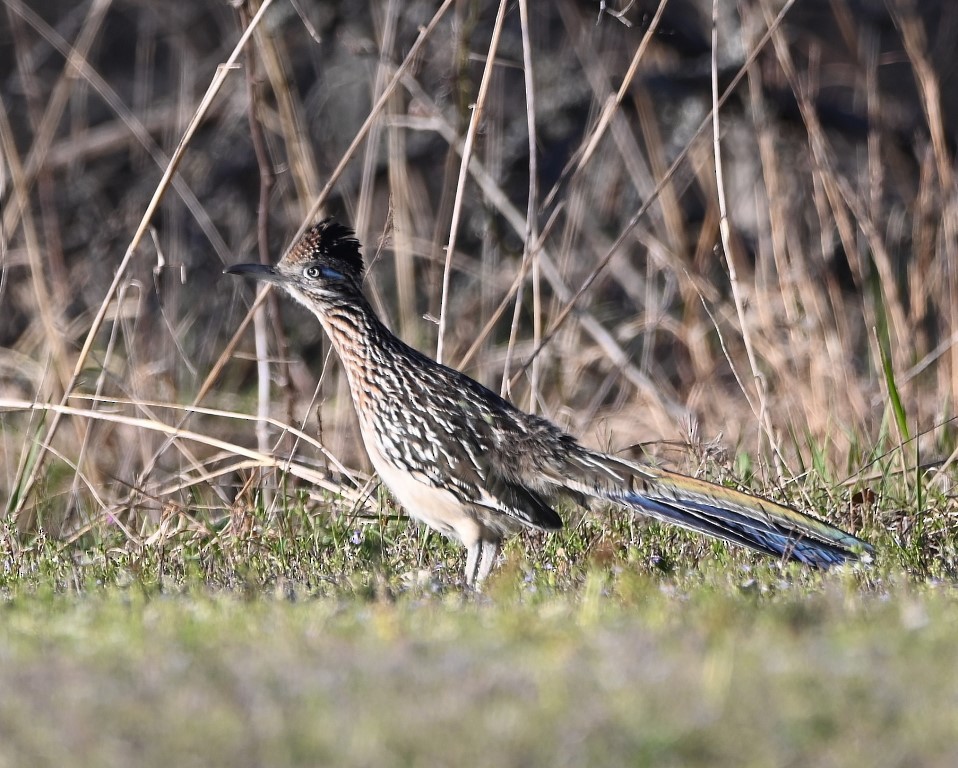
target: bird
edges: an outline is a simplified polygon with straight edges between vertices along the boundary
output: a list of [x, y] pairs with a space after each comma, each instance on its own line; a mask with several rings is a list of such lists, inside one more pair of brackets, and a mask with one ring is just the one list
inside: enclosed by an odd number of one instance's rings
[[276, 265], [236, 264], [224, 272], [274, 284], [315, 315], [342, 362], [366, 451], [377, 474], [410, 517], [466, 546], [464, 584], [477, 590], [496, 564], [504, 538], [520, 530], [557, 531], [564, 525], [554, 506], [565, 497], [584, 505], [596, 500], [779, 558], [822, 568], [871, 557], [870, 544], [820, 519], [775, 502], [737, 490], [591, 449], [544, 417], [529, 414], [460, 371], [436, 361], [396, 337], [378, 317], [363, 292], [364, 267], [361, 246], [352, 229], [330, 217], [309, 228]]

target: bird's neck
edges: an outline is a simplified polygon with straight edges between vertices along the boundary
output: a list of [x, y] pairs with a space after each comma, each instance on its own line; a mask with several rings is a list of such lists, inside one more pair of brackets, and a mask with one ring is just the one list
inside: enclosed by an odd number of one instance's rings
[[358, 383], [354, 374], [359, 374], [382, 362], [379, 358], [405, 346], [381, 321], [365, 297], [359, 296], [340, 303], [328, 305], [316, 314], [343, 363], [351, 384], [355, 387]]
[[351, 300], [347, 303], [325, 307], [323, 311], [316, 313], [341, 361], [348, 380], [351, 397], [357, 412], [365, 443], [369, 446], [375, 444], [377, 431], [375, 423], [384, 401], [384, 385], [395, 385], [394, 377], [404, 370], [403, 358], [415, 353], [399, 339], [383, 324], [364, 297], [360, 300]]

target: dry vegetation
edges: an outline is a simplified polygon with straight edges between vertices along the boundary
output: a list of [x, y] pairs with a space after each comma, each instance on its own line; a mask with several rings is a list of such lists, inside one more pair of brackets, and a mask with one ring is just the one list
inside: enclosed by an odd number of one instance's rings
[[[708, 4], [635, 4], [619, 19], [585, 2], [507, 6], [504, 19], [476, 3], [323, 5], [304, 16], [282, 1], [266, 11], [242, 45], [254, 9], [194, 2], [172, 14], [150, 2], [32, 3], [4, 3], [2, 309], [0, 486], [15, 528], [73, 538], [114, 522], [137, 545], [182, 514], [198, 527], [227, 515], [252, 467], [292, 466], [295, 475], [362, 503], [364, 465], [342, 375], [313, 320], [269, 296], [248, 329], [251, 294], [219, 276], [223, 265], [244, 258], [275, 259], [298, 228], [323, 210], [353, 223], [366, 246], [370, 288], [383, 314], [404, 338], [456, 365], [594, 442], [615, 448], [688, 440], [700, 461], [714, 443], [759, 458], [772, 481], [785, 484], [814, 468], [842, 501], [841, 480], [869, 487], [891, 471], [925, 482], [916, 461], [947, 491], [958, 366], [954, 317], [958, 279], [951, 152], [954, 104], [938, 85], [953, 65], [942, 42], [958, 20], [948, 4], [890, 5], [749, 3], [721, 9], [712, 56]], [[721, 134], [722, 183], [716, 184], [714, 130]], [[876, 527], [901, 525], [879, 513]]]
[[889, 529], [907, 549], [912, 524], [882, 504], [888, 476], [913, 491], [930, 479], [948, 497], [958, 379], [956, 222], [952, 162], [955, 95], [940, 87], [953, 67], [948, 38], [958, 20], [949, 3], [797, 3], [720, 3], [714, 50], [708, 2], [635, 3], [620, 17], [583, 2], [506, 5], [504, 18], [477, 2], [325, 4], [300, 11], [281, 1], [253, 20], [258, 4], [188, 3], [170, 13], [162, 3], [99, 0], [80, 4], [5, 0], [1, 27], [3, 188], [0, 300], [0, 489], [13, 528], [74, 540], [96, 529], [118, 531], [134, 547], [173, 531], [204, 530], [229, 516], [277, 467], [364, 506], [365, 466], [342, 375], [314, 321], [270, 295], [250, 323], [249, 289], [220, 277], [223, 265], [251, 257], [274, 261], [303, 224], [330, 211], [356, 226], [371, 266], [368, 285], [384, 317], [407, 340], [442, 357], [594, 443], [620, 450], [659, 454], [678, 467], [729, 466], [722, 447], [760, 462], [758, 475], [798, 498], [807, 484], [829, 488], [826, 511], [871, 533]]
[[958, 19], [948, 3], [875, 3], [721, 4], [713, 47], [709, 3], [635, 3], [621, 17], [575, 1], [505, 7], [504, 18], [480, 2], [323, 4], [303, 14], [284, 1], [252, 20], [257, 7], [193, 2], [172, 13], [151, 2], [31, 3], [5, 0], [0, 54], [4, 62], [0, 367], [0, 491], [15, 529], [71, 539], [116, 525], [131, 545], [234, 515], [243, 477], [260, 486], [278, 467], [362, 505], [365, 463], [338, 362], [329, 360], [318, 324], [270, 294], [248, 327], [252, 295], [219, 275], [224, 264], [251, 257], [274, 261], [302, 224], [330, 211], [355, 225], [371, 265], [369, 286], [382, 313], [405, 339], [444, 358], [593, 442], [619, 450], [660, 454], [681, 468], [727, 458], [716, 446], [759, 460], [760, 475], [782, 488], [814, 471], [831, 494], [826, 506], [847, 520], [849, 500], [865, 500], [863, 514], [907, 548], [911, 523], [873, 510], [891, 473], [948, 494], [958, 375], [955, 317], [958, 287], [952, 158], [955, 96], [939, 86], [952, 67], [948, 38]]
[[[0, 697], [0, 764], [187, 764], [204, 747], [230, 765], [347, 764], [487, 764], [842, 764], [848, 745], [866, 746], [861, 765], [955, 765], [954, 637], [956, 397], [958, 393], [958, 216], [953, 164], [958, 107], [953, 77], [958, 6], [944, 0], [720, 1], [713, 45], [712, 4], [701, 0], [597, 4], [583, 0], [330, 3], [115, 0], [0, 0], [0, 607], [0, 689], [19, 694]], [[597, 445], [785, 498], [873, 541], [877, 566], [821, 576], [611, 514], [577, 516], [560, 535], [514, 539], [484, 601], [459, 595], [460, 550], [405, 524], [370, 477], [342, 372], [317, 323], [299, 309], [220, 274], [235, 261], [275, 261], [303, 226], [328, 213], [354, 225], [364, 243], [373, 302], [400, 336]], [[415, 684], [429, 706], [405, 706]]]

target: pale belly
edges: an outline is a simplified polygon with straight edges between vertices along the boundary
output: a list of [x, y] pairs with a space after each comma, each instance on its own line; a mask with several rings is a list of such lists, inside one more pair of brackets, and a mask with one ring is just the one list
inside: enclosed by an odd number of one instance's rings
[[412, 475], [395, 467], [383, 457], [372, 440], [365, 440], [366, 448], [372, 464], [385, 484], [410, 516], [449, 537], [457, 539], [468, 547], [482, 540], [483, 528], [451, 492], [422, 482]]

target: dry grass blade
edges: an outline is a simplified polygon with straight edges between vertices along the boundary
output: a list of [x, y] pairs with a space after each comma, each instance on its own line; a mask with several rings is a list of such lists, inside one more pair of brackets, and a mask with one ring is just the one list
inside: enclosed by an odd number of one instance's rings
[[[673, 400], [661, 384], [654, 382], [634, 365], [613, 334], [600, 323], [588, 310], [579, 309], [576, 314], [578, 323], [601, 348], [612, 364], [653, 403], [672, 419], [682, 420], [687, 414], [684, 408]], [[528, 227], [527, 220], [513, 204], [477, 158], [473, 157], [469, 165], [470, 172], [483, 194], [516, 233], [521, 235]], [[566, 283], [554, 258], [541, 239], [531, 256], [538, 260], [543, 275], [558, 298], [571, 308], [575, 295]], [[520, 267], [519, 273], [478, 339], [456, 365], [461, 368], [469, 363], [485, 335], [512, 300], [526, 276], [532, 260], [526, 260]], [[415, 81], [407, 78], [405, 85], [419, 100], [422, 105], [430, 107], [436, 119], [429, 125], [437, 130], [457, 153], [462, 152], [462, 145], [451, 126], [444, 119]], [[513, 377], [513, 386], [526, 366]], [[540, 343], [535, 349], [542, 349]]]
[[463, 201], [464, 190], [478, 125], [483, 118], [483, 112], [496, 59], [496, 53], [508, 4], [506, 0], [500, 0], [499, 6], [490, 44], [486, 54], [485, 64], [476, 101], [472, 108], [472, 112], [461, 154], [461, 160], [450, 229], [443, 274], [436, 354], [437, 361], [442, 362], [450, 288], [451, 270]]
[[[652, 194], [644, 201], [622, 229], [613, 243], [579, 287], [564, 303], [562, 309], [553, 320], [541, 341], [535, 348], [522, 367], [513, 377], [514, 383], [535, 358], [552, 339], [572, 313], [578, 302], [587, 292], [630, 236], [633, 231], [686, 160], [697, 138], [711, 126], [712, 112], [708, 112], [689, 141], [673, 162], [666, 173], [656, 185]], [[774, 31], [778, 29], [795, 0], [788, 0], [769, 27], [768, 31], [750, 53], [746, 60], [722, 95], [715, 107], [720, 108], [732, 93], [751, 64], [771, 38]]]
[[343, 154], [335, 169], [330, 173], [326, 183], [310, 207], [305, 220], [293, 240], [298, 239], [321, 211], [330, 193], [355, 153], [366, 138], [372, 126], [384, 108], [388, 100], [401, 80], [403, 73], [413, 65], [422, 48], [454, 0], [444, 0], [443, 4], [437, 9], [428, 25], [422, 28], [415, 42], [389, 82], [385, 87], [363, 123], [356, 132], [350, 145]]
[[744, 301], [736, 269], [727, 206], [723, 172], [718, 101], [719, 96], [718, 77], [718, 0], [712, 0], [712, 37], [711, 80], [714, 165], [715, 170], [717, 199], [720, 213], [719, 226], [723, 251], [728, 269], [730, 286], [742, 336], [752, 375], [752, 379], [755, 390], [755, 400], [750, 392], [743, 388], [743, 393], [757, 420], [761, 423], [774, 455], [778, 471], [781, 476], [783, 456], [772, 427], [768, 407], [766, 382], [760, 370], [745, 315]]
[[[529, 181], [522, 265], [519, 274], [524, 275], [531, 263], [533, 302], [532, 312], [533, 318], [532, 340], [535, 345], [539, 343], [542, 330], [542, 310], [541, 287], [537, 255], [539, 250], [539, 230], [537, 218], [538, 202], [538, 176], [535, 86], [533, 71], [533, 54], [530, 31], [528, 0], [520, 0], [519, 6], [522, 40], [523, 66], [529, 152], [529, 162], [528, 167]], [[524, 281], [520, 281], [516, 289], [513, 316], [499, 392], [504, 396], [509, 397], [510, 365], [518, 333]], [[530, 378], [529, 411], [535, 413], [537, 409], [539, 389], [539, 367], [537, 363], [532, 366]]]
[[588, 165], [628, 92], [650, 43], [654, 38], [663, 14], [668, 4], [668, 0], [661, 0], [646, 29], [617, 92], [607, 100], [596, 124], [562, 172], [558, 180], [543, 202], [544, 207], [550, 206], [561, 187], [571, 175], [570, 181]]
[[339, 494], [350, 501], [358, 501], [361, 497], [353, 492], [329, 481], [323, 474], [295, 461], [273, 457], [234, 443], [190, 430], [183, 429], [152, 419], [147, 419], [72, 406], [33, 402], [0, 397], [0, 408], [8, 411], [58, 413], [85, 419], [126, 425], [135, 429], [161, 433], [173, 439], [193, 442], [223, 451], [224, 455], [242, 456], [256, 462], [258, 466], [282, 471], [332, 493]]
[[[129, 541], [228, 542], [216, 532], [249, 499], [250, 532], [267, 540], [293, 532], [251, 469], [291, 466], [361, 500], [368, 466], [344, 373], [315, 319], [287, 300], [268, 305], [222, 275], [222, 264], [250, 251], [269, 264], [322, 209], [356, 228], [364, 246], [365, 288], [377, 313], [408, 344], [468, 368], [467, 374], [596, 445], [656, 454], [678, 468], [757, 488], [772, 462], [797, 480], [779, 489], [856, 530], [886, 532], [913, 573], [948, 574], [955, 546], [948, 515], [955, 465], [939, 465], [934, 483], [923, 480], [931, 457], [958, 456], [952, 411], [958, 390], [956, 202], [948, 136], [956, 133], [958, 110], [948, 92], [947, 8], [899, 0], [857, 15], [849, 1], [615, 4], [599, 12], [581, 3], [409, 3], [373, 0], [365, 10], [338, 3], [225, 5], [201, 0], [167, 14], [159, 3], [4, 1], [10, 35], [0, 37], [0, 59], [12, 64], [0, 85], [0, 205], [0, 399], [30, 407], [0, 412], [0, 489], [19, 552], [63, 531], [80, 546], [111, 538], [111, 515], [122, 514]], [[350, 547], [388, 559], [396, 536], [428, 562], [443, 546], [391, 523]], [[642, 562], [653, 562], [670, 538], [605, 520], [595, 529]], [[347, 523], [307, 519], [317, 551]], [[900, 441], [887, 415], [889, 402], [916, 439]], [[266, 315], [253, 339], [250, 311]], [[223, 69], [242, 60], [245, 78]], [[583, 537], [591, 522], [568, 532]]]
[[[86, 339], [75, 363], [72, 375], [64, 388], [61, 407], [72, 392], [111, 304], [128, 265], [173, 177], [191, 139], [255, 28], [273, 1], [265, 0], [237, 43], [229, 59], [220, 67], [184, 133], [125, 253], [87, 334]], [[14, 520], [18, 517], [30, 495], [43, 464], [44, 452], [58, 429], [60, 418], [66, 411], [57, 409], [52, 411], [52, 417], [39, 453], [21, 487], [21, 491], [13, 511]]]

